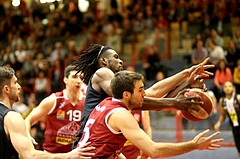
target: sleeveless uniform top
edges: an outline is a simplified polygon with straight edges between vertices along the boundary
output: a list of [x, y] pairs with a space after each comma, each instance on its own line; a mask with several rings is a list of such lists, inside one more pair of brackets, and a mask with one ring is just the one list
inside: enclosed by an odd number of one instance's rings
[[83, 109], [84, 97], [83, 93], [80, 94], [79, 100], [77, 104], [76, 105], [72, 105], [70, 101], [68, 99], [66, 95], [66, 90], [61, 91], [63, 92], [59, 92], [55, 93], [56, 99], [53, 107], [48, 114], [48, 117], [46, 123], [46, 128], [45, 132], [44, 137], [43, 149], [49, 152], [54, 153], [58, 153], [62, 152], [63, 153], [68, 152], [72, 150], [72, 144], [76, 137], [75, 137], [77, 132], [80, 128], [79, 122], [80, 122], [82, 114]]
[[73, 144], [73, 148], [75, 148], [82, 135], [83, 131], [84, 128], [89, 116], [94, 108], [102, 101], [106, 98], [110, 96], [107, 94], [102, 90], [101, 89], [101, 93], [100, 93], [96, 91], [92, 88], [92, 85], [91, 78], [87, 87], [86, 98], [85, 97], [84, 108], [84, 112], [80, 123], [81, 125], [81, 127], [76, 136], [77, 138], [77, 139]]
[[1, 103], [0, 104], [0, 159], [18, 159], [18, 154], [16, 150], [14, 148], [10, 140], [7, 136], [4, 129], [4, 118], [6, 114], [10, 111], [12, 111]]
[[111, 97], [108, 97], [98, 105], [96, 107], [92, 112], [88, 120], [84, 129], [84, 132], [78, 144], [78, 146], [84, 145], [85, 143], [90, 141], [91, 142], [90, 146], [93, 146], [97, 148], [94, 150], [95, 154], [95, 156], [91, 158], [94, 159], [111, 159], [116, 157], [117, 156], [116, 152], [118, 152], [126, 141], [126, 139], [121, 132], [118, 132], [112, 129], [107, 123], [108, 117], [113, 113], [119, 110], [124, 110], [128, 111], [125, 105], [119, 101]]
[[[237, 94], [234, 95], [233, 105], [235, 109], [237, 116], [239, 125], [240, 123], [240, 104], [237, 99]], [[230, 115], [227, 110], [227, 106], [226, 99], [225, 97], [222, 102], [222, 106], [225, 111], [227, 111], [227, 116], [228, 114], [229, 119], [231, 119]], [[234, 126], [232, 120], [229, 120], [232, 127]]]
[[142, 110], [132, 110], [130, 111], [140, 126], [142, 123]]

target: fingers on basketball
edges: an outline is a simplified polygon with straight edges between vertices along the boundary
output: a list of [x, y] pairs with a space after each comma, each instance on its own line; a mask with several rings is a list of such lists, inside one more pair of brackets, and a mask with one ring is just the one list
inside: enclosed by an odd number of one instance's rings
[[199, 96], [201, 101], [203, 101], [203, 105], [196, 105], [195, 109], [189, 109], [186, 111], [182, 111], [182, 115], [187, 119], [191, 121], [192, 121], [196, 122], [201, 121], [208, 118], [212, 111], [213, 103], [211, 97], [205, 92], [201, 89], [197, 88], [192, 88], [188, 93], [187, 91], [185, 95], [191, 97], [197, 95]]

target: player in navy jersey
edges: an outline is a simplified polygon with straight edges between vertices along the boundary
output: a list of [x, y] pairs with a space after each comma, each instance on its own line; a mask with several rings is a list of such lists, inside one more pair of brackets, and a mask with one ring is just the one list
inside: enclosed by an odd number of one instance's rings
[[85, 99], [84, 85], [81, 80], [81, 74], [76, 72], [78, 71], [74, 66], [70, 65], [65, 68], [64, 75], [64, 81], [66, 88], [60, 92], [54, 93], [47, 97], [29, 114], [25, 120], [29, 132], [31, 126], [38, 121], [43, 117], [47, 116], [46, 125], [46, 129], [44, 135], [43, 149], [48, 152], [55, 153], [63, 152], [67, 152], [71, 151], [72, 143], [76, 138], [76, 134], [80, 128], [80, 122], [83, 111], [84, 97]]
[[111, 82], [111, 90], [114, 97], [108, 97], [97, 105], [93, 110], [88, 119], [84, 128], [83, 134], [77, 146], [82, 146], [87, 142], [91, 142], [90, 145], [96, 147], [96, 149], [92, 151], [96, 155], [91, 159], [111, 159], [116, 158], [121, 151], [121, 149], [126, 141], [127, 140], [131, 141], [134, 145], [143, 151], [147, 155], [151, 157], [168, 157], [180, 155], [195, 150], [213, 150], [221, 146], [218, 144], [224, 140], [222, 139], [213, 139], [220, 134], [216, 132], [209, 136], [205, 136], [210, 130], [206, 130], [199, 134], [192, 140], [179, 143], [174, 143], [156, 142], [152, 141], [148, 135], [140, 128], [138, 123], [129, 110], [133, 110], [134, 108], [138, 108], [142, 106], [144, 97], [146, 95], [143, 82], [143, 76], [138, 73], [130, 71], [119, 71], [114, 77]]

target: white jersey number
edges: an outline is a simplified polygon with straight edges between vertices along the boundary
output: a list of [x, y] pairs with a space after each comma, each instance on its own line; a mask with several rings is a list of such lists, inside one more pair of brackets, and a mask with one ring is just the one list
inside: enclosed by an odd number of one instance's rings
[[89, 126], [95, 122], [95, 119], [89, 119], [86, 124], [83, 132], [84, 136], [82, 140], [79, 144], [79, 146], [83, 146], [88, 140], [90, 136], [90, 127]]
[[77, 122], [81, 120], [81, 111], [79, 110], [69, 110], [67, 113], [68, 116], [69, 114], [69, 121], [73, 121]]

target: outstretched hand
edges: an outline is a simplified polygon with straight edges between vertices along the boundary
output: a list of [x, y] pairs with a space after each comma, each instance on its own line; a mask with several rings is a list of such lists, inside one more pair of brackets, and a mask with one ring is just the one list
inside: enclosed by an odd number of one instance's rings
[[213, 75], [214, 74], [208, 71], [206, 71], [206, 69], [213, 68], [216, 66], [214, 65], [209, 65], [207, 64], [210, 58], [208, 58], [210, 57], [206, 58], [203, 62], [198, 64], [191, 67], [190, 67], [188, 71], [189, 71], [189, 74], [191, 77], [192, 73], [193, 73], [197, 75], [203, 76], [202, 77], [202, 78], [206, 78]]
[[178, 94], [175, 98], [175, 99], [177, 102], [176, 106], [175, 104], [175, 109], [182, 110], [189, 112], [193, 111], [194, 110], [198, 111], [198, 109], [199, 105], [203, 105], [204, 104], [203, 101], [201, 101], [199, 96], [197, 95], [192, 96], [188, 96], [184, 95], [189, 91], [189, 89], [185, 89], [181, 91]]
[[203, 62], [197, 65], [191, 66], [193, 67], [189, 68], [189, 73], [190, 75], [188, 79], [188, 85], [192, 88], [200, 88], [204, 90], [205, 91], [207, 91], [206, 85], [204, 83], [204, 79], [210, 77], [208, 76], [213, 76], [213, 73], [207, 71], [204, 69], [212, 68], [216, 66], [214, 65], [206, 65], [209, 60], [209, 58], [206, 58]]
[[68, 153], [68, 159], [92, 159], [90, 158], [96, 154], [94, 153], [90, 150], [94, 150], [96, 148], [94, 147], [89, 146], [90, 144], [90, 142], [87, 142], [85, 145], [78, 147], [74, 149]]
[[223, 138], [215, 139], [213, 139], [221, 133], [219, 131], [214, 133], [211, 135], [207, 137], [206, 136], [207, 133], [209, 133], [209, 129], [206, 130], [198, 134], [193, 140], [195, 143], [197, 147], [197, 149], [202, 150], [206, 149], [207, 150], [213, 150], [220, 147], [222, 145], [218, 144], [223, 141]]

